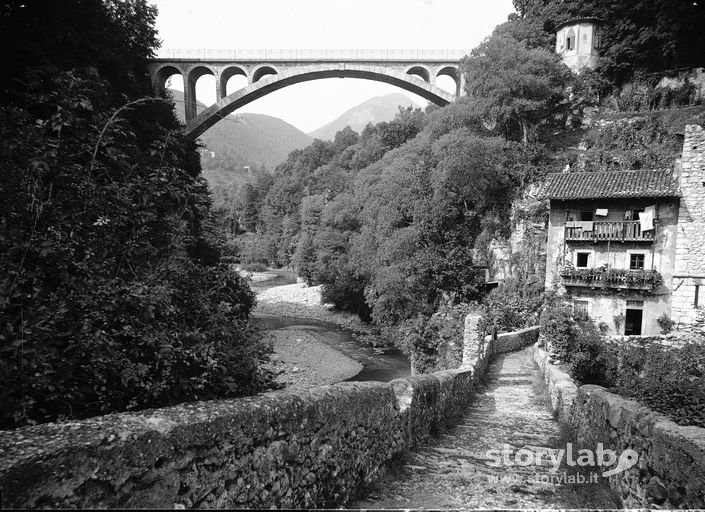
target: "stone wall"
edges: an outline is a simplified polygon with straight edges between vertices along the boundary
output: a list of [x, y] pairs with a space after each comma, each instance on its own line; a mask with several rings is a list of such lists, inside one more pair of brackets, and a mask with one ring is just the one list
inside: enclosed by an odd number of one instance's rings
[[634, 401], [609, 392], [599, 386], [585, 385], [578, 388], [566, 373], [549, 363], [547, 353], [537, 346], [534, 358], [544, 374], [553, 407], [561, 422], [570, 429], [572, 440], [581, 448], [596, 450], [598, 442], [619, 454], [628, 448], [636, 451], [639, 459], [637, 464], [626, 470], [609, 477], [609, 484], [617, 493], [626, 507], [631, 508], [655, 506], [659, 508], [705, 508], [705, 428], [678, 426], [668, 418]]
[[705, 97], [705, 68], [694, 68], [678, 72], [675, 76], [667, 77], [663, 77], [657, 85], [659, 87], [664, 87], [674, 89], [679, 89], [686, 83], [686, 79], [695, 86], [696, 90], [695, 101], [700, 103]]
[[607, 391], [600, 386], [584, 385], [579, 390], [571, 410], [571, 423], [578, 446], [593, 449], [600, 442], [618, 454], [628, 448], [635, 450], [639, 458], [638, 463], [630, 468], [609, 477], [610, 486], [617, 492], [626, 507], [705, 508], [705, 428], [679, 426], [669, 419], [638, 403]]
[[487, 342], [477, 329], [477, 316], [468, 320], [463, 368], [385, 382], [344, 383], [307, 390], [273, 392], [245, 399], [200, 402], [135, 413], [123, 413], [77, 421], [49, 424], [0, 432], [0, 489], [4, 506], [20, 508], [216, 508], [232, 507], [255, 508], [300, 508], [340, 506], [375, 479], [392, 457], [427, 441], [432, 434], [445, 428], [467, 405], [494, 349], [492, 337]]
[[666, 347], [681, 348], [690, 343], [705, 343], [705, 335], [701, 332], [695, 332], [692, 330], [685, 330], [681, 331], [675, 331], [671, 333], [654, 336], [610, 336], [606, 337], [607, 341], [620, 345], [629, 344], [627, 345], [643, 346], [654, 344]]
[[536, 343], [537, 341], [540, 330], [540, 326], [535, 326], [508, 333], [502, 333], [497, 335], [494, 344], [493, 353], [497, 354], [516, 351]]
[[672, 312], [671, 318], [680, 324], [689, 324], [695, 321], [699, 307], [705, 302], [705, 243], [705, 232], [702, 228], [705, 223], [705, 130], [699, 125], [686, 125], [680, 180], [681, 196], [676, 245], [676, 262], [673, 281]]
[[569, 421], [570, 415], [570, 409], [577, 394], [578, 388], [575, 383], [568, 374], [549, 362], [548, 353], [537, 343], [535, 346], [534, 359], [540, 369], [545, 381], [548, 395], [550, 400], [552, 409], [561, 423], [565, 423]]

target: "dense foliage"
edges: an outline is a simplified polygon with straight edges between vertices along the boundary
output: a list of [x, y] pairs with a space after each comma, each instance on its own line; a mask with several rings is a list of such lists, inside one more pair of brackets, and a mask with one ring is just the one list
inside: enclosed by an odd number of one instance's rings
[[600, 20], [601, 55], [599, 67], [600, 73], [615, 86], [619, 86], [631, 80], [637, 72], [661, 74], [672, 70], [702, 66], [705, 53], [705, 41], [702, 37], [702, 28], [705, 24], [705, 3], [694, 1], [653, 0], [570, 0], [556, 1], [544, 0], [515, 0], [516, 15], [510, 18], [511, 28], [502, 28], [522, 40], [522, 34], [528, 34], [527, 43], [550, 50], [554, 47], [556, 27], [561, 23], [583, 17], [594, 17]]
[[145, 97], [150, 90], [143, 63], [157, 43], [153, 26], [156, 11], [141, 0], [106, 2], [84, 0], [75, 2], [8, 2], [0, 13], [4, 48], [8, 37], [26, 60], [13, 66], [11, 79], [4, 80], [0, 110], [0, 191], [0, 326], [0, 427], [224, 396], [235, 396], [261, 390], [269, 378], [257, 366], [267, 353], [247, 320], [255, 297], [240, 277], [218, 262], [221, 244], [211, 211], [208, 190], [201, 176], [195, 144], [184, 139], [169, 101]]
[[570, 72], [561, 62], [559, 56], [554, 52], [540, 48], [528, 48], [525, 42], [500, 33], [489, 38], [463, 60], [462, 69], [466, 76], [466, 86], [468, 98], [486, 122], [497, 125], [508, 138], [520, 138], [526, 144], [537, 128], [554, 129], [565, 123], [565, 113], [569, 103], [566, 96], [566, 88], [571, 77]]

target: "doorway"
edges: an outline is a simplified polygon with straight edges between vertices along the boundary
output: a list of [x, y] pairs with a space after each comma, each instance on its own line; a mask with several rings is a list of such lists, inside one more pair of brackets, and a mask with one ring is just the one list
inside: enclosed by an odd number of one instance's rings
[[642, 333], [643, 309], [631, 309], [627, 308], [625, 316], [625, 335], [641, 335]]

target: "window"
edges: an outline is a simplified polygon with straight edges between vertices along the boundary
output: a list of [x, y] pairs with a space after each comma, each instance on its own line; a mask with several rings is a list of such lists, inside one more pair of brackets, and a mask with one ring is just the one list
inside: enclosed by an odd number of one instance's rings
[[566, 37], [566, 50], [571, 50], [575, 48], [575, 34], [573, 30], [574, 29], [569, 29], [569, 30]]
[[576, 267], [581, 268], [587, 268], [589, 263], [589, 259], [590, 253], [588, 252], [579, 252], [577, 253], [576, 254]]
[[588, 310], [589, 304], [587, 300], [575, 300], [573, 304], [573, 311], [575, 320], [580, 320], [584, 321], [588, 320], [589, 315]]
[[630, 260], [629, 263], [629, 270], [644, 270], [645, 255], [638, 253], [633, 253], [629, 255]]

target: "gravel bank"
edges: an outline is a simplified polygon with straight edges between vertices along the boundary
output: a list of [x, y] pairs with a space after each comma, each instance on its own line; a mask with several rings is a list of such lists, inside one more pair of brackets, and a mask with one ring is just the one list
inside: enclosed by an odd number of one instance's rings
[[364, 368], [361, 364], [318, 341], [309, 334], [299, 330], [287, 329], [268, 331], [273, 339], [274, 352], [271, 358], [271, 368], [280, 373], [275, 381], [289, 388], [303, 388], [331, 384], [345, 380], [358, 374]]
[[[290, 388], [330, 384], [348, 379], [362, 370], [362, 365], [348, 357], [322, 343], [303, 331], [288, 329], [278, 329], [265, 332], [273, 337], [274, 354], [272, 358], [273, 370], [281, 372], [276, 380]], [[384, 345], [368, 325], [364, 324], [356, 315], [333, 310], [331, 305], [321, 304], [321, 286], [307, 286], [304, 282], [259, 290], [257, 294], [257, 305], [254, 311], [255, 317], [277, 317], [318, 320], [328, 322], [353, 331], [360, 342], [369, 344], [376, 347]]]
[[257, 297], [257, 305], [254, 312], [255, 316], [268, 316], [298, 318], [306, 318], [330, 322], [345, 328], [366, 333], [370, 333], [370, 328], [359, 319], [357, 315], [333, 310], [331, 304], [321, 304], [321, 285], [315, 286], [308, 286], [304, 283], [297, 283], [288, 285], [272, 287], [258, 292]]

